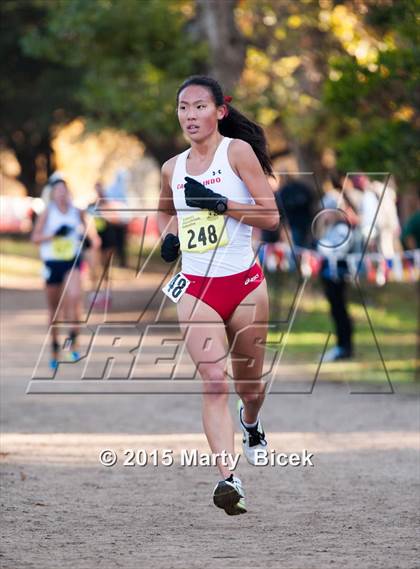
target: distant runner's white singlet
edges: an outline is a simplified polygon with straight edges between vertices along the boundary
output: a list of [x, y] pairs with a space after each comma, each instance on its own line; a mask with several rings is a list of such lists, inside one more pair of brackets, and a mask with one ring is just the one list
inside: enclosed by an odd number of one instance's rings
[[79, 232], [81, 224], [81, 219], [79, 210], [71, 205], [65, 213], [59, 210], [54, 202], [50, 202], [48, 206], [48, 212], [46, 222], [43, 231], [45, 235], [50, 235], [55, 233], [62, 225], [67, 225], [73, 229], [68, 235], [61, 237], [56, 237], [40, 244], [40, 256], [43, 261], [68, 261], [74, 259], [80, 246], [80, 237]]
[[[206, 210], [187, 206], [184, 193], [185, 177], [189, 176], [217, 193], [237, 202], [245, 204], [255, 204], [248, 189], [244, 183], [231, 168], [228, 158], [228, 148], [232, 138], [224, 137], [217, 148], [212, 162], [207, 171], [202, 174], [193, 176], [187, 173], [186, 168], [187, 157], [191, 147], [178, 156], [175, 166], [171, 184], [174, 204], [177, 213], [179, 232], [183, 236], [181, 240], [182, 250], [182, 272], [198, 276], [219, 277], [231, 275], [247, 270], [253, 265], [255, 255], [252, 248], [252, 226], [240, 222], [227, 215], [214, 216]], [[220, 246], [216, 247], [214, 243], [216, 236]], [[222, 221], [225, 225], [223, 233], [220, 228]]]

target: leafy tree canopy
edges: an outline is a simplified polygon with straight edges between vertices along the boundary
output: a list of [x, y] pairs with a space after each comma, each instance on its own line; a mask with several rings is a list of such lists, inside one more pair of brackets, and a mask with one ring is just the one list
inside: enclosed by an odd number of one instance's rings
[[418, 180], [420, 159], [418, 145], [420, 121], [419, 112], [420, 93], [419, 72], [420, 55], [418, 26], [419, 4], [416, 0], [401, 0], [397, 2], [374, 3], [367, 8], [363, 23], [366, 40], [356, 48], [330, 60], [330, 73], [324, 87], [323, 100], [329, 119], [328, 138], [336, 143], [340, 164], [345, 170], [388, 171], [394, 174], [402, 184], [409, 184]]
[[[418, 176], [415, 142], [418, 128], [418, 0], [328, 0], [289, 2], [278, 0], [238, 0], [229, 4], [235, 7], [235, 21], [246, 43], [245, 65], [235, 92], [235, 104], [256, 118], [273, 136], [285, 138], [293, 150], [302, 153], [308, 166], [313, 168], [319, 162], [322, 150], [327, 146], [338, 150], [340, 165], [349, 170], [389, 170], [397, 176], [401, 186], [409, 184]], [[58, 87], [71, 94], [89, 118], [98, 126], [115, 126], [137, 135], [160, 162], [173, 154], [183, 146], [175, 115], [174, 94], [180, 81], [192, 73], [215, 72], [211, 65], [223, 65], [223, 61], [210, 63], [205, 34], [198, 34], [197, 20], [209, 21], [216, 13], [204, 12], [202, 0], [55, 0], [30, 0], [30, 4], [45, 15], [37, 25], [27, 25], [21, 42], [28, 57], [52, 60], [56, 66], [66, 65], [79, 79], [67, 88], [66, 77]], [[243, 57], [243, 44], [241, 40], [238, 44], [238, 59]], [[217, 0], [210, 6], [217, 8]]]
[[48, 11], [45, 29], [34, 29], [25, 39], [25, 47], [30, 53], [49, 58], [53, 61], [65, 61], [70, 67], [83, 70], [83, 80], [77, 96], [86, 113], [97, 126], [113, 126], [138, 135], [145, 143], [153, 148], [164, 147], [179, 131], [176, 121], [174, 94], [181, 80], [193, 72], [197, 72], [206, 60], [207, 51], [203, 43], [194, 43], [184, 28], [193, 14], [191, 1], [157, 0], [140, 1], [136, 0], [96, 0], [90, 3], [83, 0], [62, 0], [52, 3], [47, 0], [39, 0]]

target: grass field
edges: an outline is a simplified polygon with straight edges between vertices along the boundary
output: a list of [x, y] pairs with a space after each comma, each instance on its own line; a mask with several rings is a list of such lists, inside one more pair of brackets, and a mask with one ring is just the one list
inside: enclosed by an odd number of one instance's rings
[[[354, 285], [348, 285], [349, 308], [354, 324], [355, 356], [352, 360], [322, 365], [323, 378], [351, 381], [367, 380], [372, 381], [387, 382], [387, 371], [391, 381], [411, 381], [415, 378], [416, 364], [416, 340], [418, 333], [418, 289], [414, 283], [388, 283], [383, 287], [377, 287], [361, 282], [361, 295]], [[298, 360], [300, 365], [313, 368], [318, 364], [330, 331], [333, 332], [328, 345], [330, 348], [335, 342], [333, 325], [329, 316], [329, 307], [318, 281], [314, 280], [308, 282], [300, 299], [293, 324], [286, 339], [285, 335], [297, 289], [296, 275], [288, 274], [268, 275], [270, 295], [271, 317], [273, 321], [281, 321], [278, 332], [271, 332], [268, 339], [272, 342], [286, 342], [284, 353], [284, 362], [289, 363]]]

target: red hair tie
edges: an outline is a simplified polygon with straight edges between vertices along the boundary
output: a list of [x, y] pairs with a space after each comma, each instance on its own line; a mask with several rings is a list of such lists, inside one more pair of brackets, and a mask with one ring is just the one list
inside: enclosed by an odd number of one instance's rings
[[226, 103], [230, 103], [232, 101], [232, 97], [230, 96], [224, 96], [224, 102]]

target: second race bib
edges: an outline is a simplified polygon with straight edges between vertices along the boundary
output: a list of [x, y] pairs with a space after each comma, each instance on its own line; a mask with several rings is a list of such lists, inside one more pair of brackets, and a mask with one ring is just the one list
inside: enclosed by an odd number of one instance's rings
[[223, 215], [219, 215], [211, 211], [203, 210], [182, 217], [179, 222], [179, 234], [180, 244], [182, 252], [197, 253], [202, 253], [216, 248], [225, 246], [230, 242], [225, 227], [225, 219]]
[[186, 291], [191, 281], [181, 272], [178, 272], [161, 290], [175, 303], [177, 303]]
[[67, 261], [72, 260], [75, 256], [75, 247], [74, 243], [72, 239], [68, 239], [64, 237], [54, 237], [52, 240], [52, 249], [55, 260], [60, 260]]

